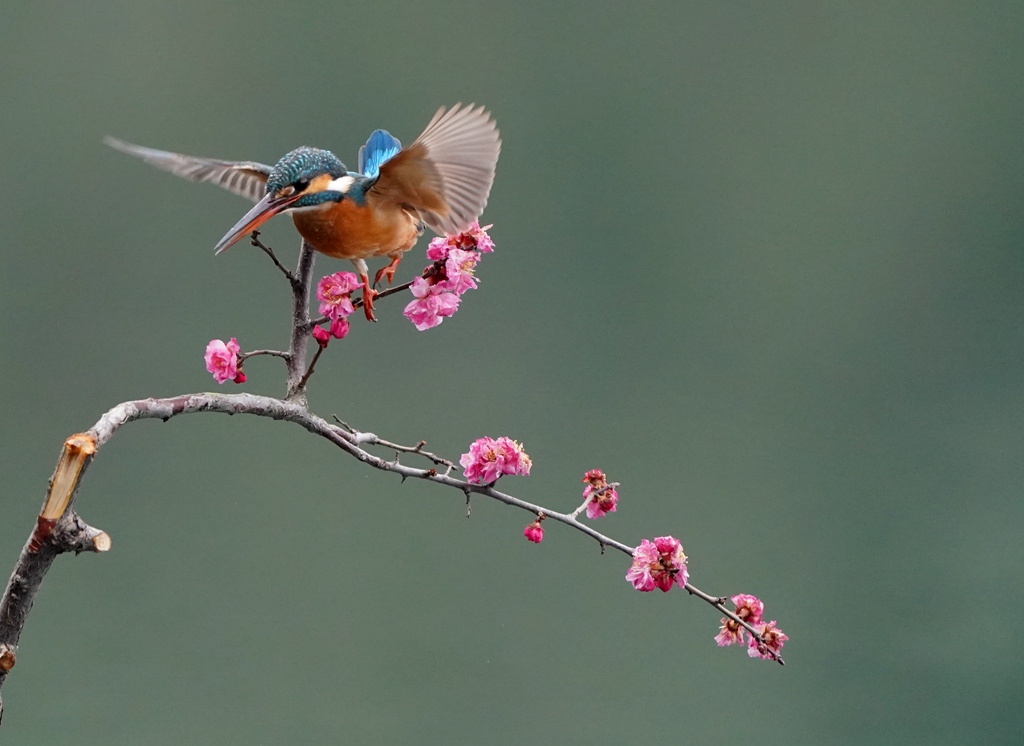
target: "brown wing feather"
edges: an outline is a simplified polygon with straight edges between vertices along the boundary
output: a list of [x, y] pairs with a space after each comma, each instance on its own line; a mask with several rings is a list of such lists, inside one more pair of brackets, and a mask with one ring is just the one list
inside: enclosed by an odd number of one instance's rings
[[195, 182], [209, 182], [254, 202], [258, 202], [266, 193], [266, 182], [272, 167], [256, 162], [234, 162], [186, 155], [139, 146], [111, 137], [106, 137], [105, 143], [122, 152], [135, 156], [156, 167]]
[[423, 132], [413, 143], [381, 166], [379, 175], [370, 192], [414, 212], [437, 233], [450, 235], [463, 231], [479, 217], [487, 203], [501, 146], [500, 136], [495, 124], [484, 108], [458, 104], [450, 109], [440, 108]]

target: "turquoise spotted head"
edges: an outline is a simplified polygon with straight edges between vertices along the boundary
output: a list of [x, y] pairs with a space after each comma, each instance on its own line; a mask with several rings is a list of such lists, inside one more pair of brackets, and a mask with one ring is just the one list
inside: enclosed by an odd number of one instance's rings
[[266, 195], [230, 229], [215, 247], [215, 253], [219, 254], [256, 229], [270, 218], [285, 211], [314, 206], [343, 199], [345, 193], [339, 189], [338, 180], [348, 176], [347, 168], [332, 152], [304, 146], [290, 152], [280, 159], [268, 175], [266, 185]]

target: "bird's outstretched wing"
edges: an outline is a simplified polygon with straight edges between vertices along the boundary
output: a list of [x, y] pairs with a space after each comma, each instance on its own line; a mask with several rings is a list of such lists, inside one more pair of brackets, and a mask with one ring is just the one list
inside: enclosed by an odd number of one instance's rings
[[135, 156], [156, 167], [195, 182], [210, 182], [257, 203], [266, 194], [266, 183], [272, 167], [256, 162], [234, 162], [179, 154], [136, 145], [111, 137], [105, 137], [105, 143], [122, 152]]
[[394, 202], [413, 212], [437, 233], [453, 235], [466, 229], [484, 211], [492, 184], [502, 141], [496, 125], [484, 108], [458, 104], [450, 109], [440, 108], [421, 135], [407, 148], [400, 151], [381, 165], [379, 176], [369, 189], [381, 199]]

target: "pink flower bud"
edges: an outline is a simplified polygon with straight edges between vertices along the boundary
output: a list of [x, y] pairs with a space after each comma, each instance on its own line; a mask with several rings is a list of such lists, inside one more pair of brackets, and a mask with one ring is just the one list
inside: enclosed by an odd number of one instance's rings
[[327, 330], [319, 326], [315, 326], [312, 332], [313, 337], [321, 348], [326, 348], [330, 340], [331, 335]]
[[540, 543], [543, 539], [543, 529], [539, 520], [537, 520], [527, 526], [524, 530], [524, 536], [530, 541], [534, 543]]
[[242, 370], [238, 370], [234, 378], [233, 377], [233, 382], [237, 384], [242, 384], [248, 379]]
[[331, 321], [330, 328], [330, 335], [337, 339], [342, 339], [347, 335], [350, 329], [350, 325], [346, 318], [340, 317]]

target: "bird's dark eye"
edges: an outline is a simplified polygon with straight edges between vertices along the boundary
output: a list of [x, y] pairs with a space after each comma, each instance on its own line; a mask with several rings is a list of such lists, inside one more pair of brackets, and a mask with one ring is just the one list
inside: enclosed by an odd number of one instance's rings
[[310, 181], [307, 179], [301, 179], [294, 182], [294, 185], [296, 192], [301, 192], [305, 190], [309, 185]]

